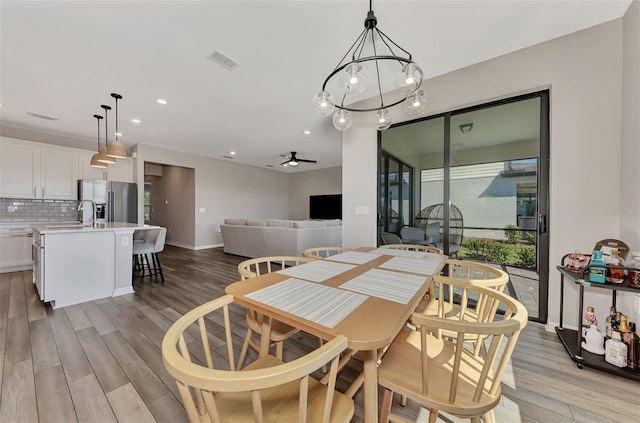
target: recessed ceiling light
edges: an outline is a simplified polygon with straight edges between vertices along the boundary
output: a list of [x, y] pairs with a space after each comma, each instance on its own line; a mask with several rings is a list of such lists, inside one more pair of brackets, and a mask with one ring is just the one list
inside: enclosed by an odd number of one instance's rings
[[141, 122], [141, 120], [136, 118], [132, 118], [131, 121], [132, 122], [138, 124], [142, 123]]
[[159, 98], [155, 101], [158, 101], [156, 102], [162, 105], [166, 105], [168, 103], [167, 100], [166, 100], [162, 98]]
[[231, 155], [235, 155], [237, 153], [235, 151], [231, 151], [230, 153]]
[[304, 130], [304, 134], [307, 135], [311, 134], [311, 131], [309, 130]]

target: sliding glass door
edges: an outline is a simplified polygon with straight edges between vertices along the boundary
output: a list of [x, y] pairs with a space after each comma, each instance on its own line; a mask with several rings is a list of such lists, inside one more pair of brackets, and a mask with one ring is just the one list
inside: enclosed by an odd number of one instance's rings
[[509, 292], [526, 306], [532, 319], [545, 322], [547, 315], [548, 238], [546, 230], [548, 187], [549, 132], [548, 127], [548, 92], [545, 91], [401, 124], [380, 133], [381, 156], [397, 155], [416, 169], [417, 190], [413, 191], [412, 219], [404, 213], [404, 225], [418, 227], [425, 231], [425, 237], [438, 244], [449, 256], [485, 262], [501, 268], [510, 274]]
[[413, 198], [412, 192], [414, 188], [414, 172], [412, 166], [393, 156], [386, 152], [383, 152], [380, 157], [379, 210], [379, 233], [384, 232], [395, 234], [399, 236], [402, 228], [412, 216]]

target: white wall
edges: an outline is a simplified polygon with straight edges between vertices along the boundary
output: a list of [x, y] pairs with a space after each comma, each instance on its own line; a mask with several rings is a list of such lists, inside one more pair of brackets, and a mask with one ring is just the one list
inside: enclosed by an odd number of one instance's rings
[[334, 168], [329, 168], [295, 173], [290, 175], [290, 190], [289, 197], [290, 201], [289, 208], [289, 218], [300, 220], [309, 218], [309, 195], [315, 195], [342, 194], [342, 171], [340, 166]]
[[[198, 249], [222, 245], [222, 237], [217, 231], [218, 226], [227, 218], [274, 218], [287, 219], [289, 212], [289, 194], [290, 190], [289, 175], [284, 173], [176, 151], [139, 144], [131, 150], [137, 152], [137, 158], [134, 162], [134, 177], [139, 187], [144, 185], [144, 162], [186, 167], [195, 169], [195, 240], [194, 247]], [[143, 190], [139, 190], [139, 221], [142, 221], [143, 201]], [[198, 212], [202, 208], [206, 209], [204, 213]]]
[[[622, 18], [614, 21], [428, 80], [423, 84], [431, 102], [429, 115], [534, 91], [549, 88], [551, 105], [550, 211], [549, 224], [550, 234], [549, 327], [553, 327], [559, 318], [559, 275], [555, 268], [564, 254], [575, 250], [590, 251], [598, 240], [609, 238], [628, 239], [635, 249], [640, 248], [637, 238], [629, 239], [628, 232], [621, 233], [620, 217], [607, 211], [621, 205], [620, 172], [622, 136], [621, 120], [622, 106]], [[344, 220], [344, 245], [372, 245], [375, 241], [376, 226], [372, 216], [353, 216], [354, 204], [368, 205], [373, 214], [376, 209], [376, 136], [374, 130], [360, 127], [357, 122], [343, 137], [343, 162], [350, 165], [343, 168], [343, 196], [350, 201], [346, 205], [351, 216]], [[566, 286], [565, 319], [567, 325], [577, 325], [577, 286]], [[590, 289], [584, 301], [595, 306], [597, 317], [603, 319], [610, 303], [610, 295]], [[627, 54], [637, 61], [638, 49]], [[639, 135], [636, 128], [630, 136], [637, 142]], [[640, 206], [636, 197], [628, 207]]]
[[[343, 133], [343, 166], [342, 170], [343, 178], [343, 247], [377, 246], [377, 182], [377, 132], [370, 123], [365, 114], [357, 114], [353, 113], [353, 126], [347, 131]], [[355, 215], [355, 209], [358, 206], [368, 207], [368, 213]]]

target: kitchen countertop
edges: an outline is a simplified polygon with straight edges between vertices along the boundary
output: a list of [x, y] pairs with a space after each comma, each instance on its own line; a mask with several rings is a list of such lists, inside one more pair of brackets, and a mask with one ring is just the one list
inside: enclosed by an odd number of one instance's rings
[[123, 229], [130, 229], [134, 230], [141, 229], [150, 229], [157, 228], [157, 226], [149, 225], [141, 225], [132, 223], [120, 222], [115, 222], [101, 223], [94, 226], [87, 226], [80, 223], [64, 224], [52, 222], [48, 222], [44, 223], [31, 225], [33, 229], [41, 234], [56, 233], [70, 233], [108, 231]]

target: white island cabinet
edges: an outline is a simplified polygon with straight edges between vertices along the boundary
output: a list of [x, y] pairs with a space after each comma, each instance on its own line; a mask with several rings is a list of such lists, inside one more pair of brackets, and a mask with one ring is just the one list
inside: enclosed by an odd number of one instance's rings
[[53, 308], [58, 308], [107, 297], [116, 296], [134, 292], [132, 284], [132, 252], [133, 234], [136, 229], [150, 229], [150, 226], [114, 222], [93, 226], [41, 224], [33, 226], [33, 280], [42, 301], [50, 302]]

